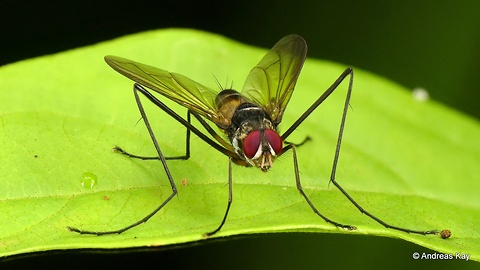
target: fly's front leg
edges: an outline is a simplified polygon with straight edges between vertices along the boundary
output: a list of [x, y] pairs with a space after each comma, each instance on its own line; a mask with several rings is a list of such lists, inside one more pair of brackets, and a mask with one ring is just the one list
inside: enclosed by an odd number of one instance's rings
[[312, 140], [308, 135], [304, 140], [299, 143], [294, 143], [286, 141], [284, 142], [289, 145], [293, 145], [297, 147], [299, 147], [303, 145], [307, 142], [311, 140]]
[[296, 185], [297, 189], [314, 212], [316, 214], [326, 221], [326, 222], [334, 225], [341, 228], [351, 230], [355, 230], [356, 228], [355, 226], [342, 224], [334, 221], [321, 214], [314, 205], [304, 191], [302, 186], [301, 184], [299, 171], [298, 166], [298, 162], [296, 152], [296, 146], [290, 143], [290, 147], [285, 150], [287, 150], [291, 149], [293, 154], [294, 168], [295, 177], [296, 181]]

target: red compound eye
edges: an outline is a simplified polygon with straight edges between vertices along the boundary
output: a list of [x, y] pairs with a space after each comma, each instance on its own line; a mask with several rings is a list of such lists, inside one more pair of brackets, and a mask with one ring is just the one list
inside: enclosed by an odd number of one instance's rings
[[265, 135], [267, 140], [273, 149], [276, 155], [280, 154], [282, 150], [282, 140], [278, 133], [272, 130], [267, 129], [266, 131], [265, 129]]
[[254, 157], [260, 145], [261, 140], [261, 136], [260, 131], [256, 130], [254, 130], [248, 134], [244, 141], [243, 147], [243, 151], [246, 156], [246, 157], [250, 158], [250, 159]]

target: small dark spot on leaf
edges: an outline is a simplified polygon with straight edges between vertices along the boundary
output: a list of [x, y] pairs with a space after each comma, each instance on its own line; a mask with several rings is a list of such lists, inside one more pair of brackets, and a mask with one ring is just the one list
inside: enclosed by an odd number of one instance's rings
[[451, 231], [449, 230], [442, 230], [440, 234], [443, 239], [446, 239], [450, 237], [451, 235]]

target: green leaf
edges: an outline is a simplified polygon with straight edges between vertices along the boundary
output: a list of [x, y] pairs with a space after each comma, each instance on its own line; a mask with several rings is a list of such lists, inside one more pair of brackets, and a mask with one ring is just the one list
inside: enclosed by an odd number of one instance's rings
[[[216, 88], [215, 77], [224, 85], [240, 89], [249, 71], [267, 51], [240, 44], [222, 37], [198, 31], [173, 29], [142, 33], [83, 48], [20, 62], [0, 68], [0, 144], [1, 148], [0, 231], [0, 256], [55, 249], [94, 248], [113, 248], [167, 245], [207, 239], [202, 234], [216, 228], [223, 217], [228, 196], [227, 175], [228, 159], [196, 137], [192, 138], [192, 154], [189, 161], [168, 161], [180, 194], [148, 222], [121, 235], [96, 237], [67, 232], [66, 225], [88, 230], [105, 230], [118, 229], [142, 218], [160, 204], [172, 192], [160, 162], [133, 160], [110, 151], [116, 144], [131, 152], [142, 155], [154, 155], [155, 151], [139, 115], [132, 93], [132, 82], [118, 74], [104, 63], [103, 56], [109, 54], [120, 56], [182, 74], [212, 88]], [[226, 225], [215, 237], [252, 233], [299, 231], [371, 235], [399, 238], [445, 253], [461, 252], [471, 254], [471, 259], [480, 260], [479, 232], [476, 227], [480, 221], [480, 182], [477, 177], [480, 173], [480, 126], [478, 122], [433, 101], [420, 102], [414, 99], [408, 89], [359, 69], [355, 69], [355, 82], [336, 179], [363, 207], [390, 224], [419, 230], [450, 229], [453, 236], [445, 241], [438, 236], [419, 236], [387, 229], [362, 214], [328, 182], [346, 87], [346, 82], [301, 125], [289, 140], [299, 142], [308, 135], [313, 140], [297, 150], [302, 182], [307, 193], [322, 213], [336, 221], [357, 226], [358, 231], [345, 231], [326, 223], [314, 214], [296, 190], [291, 152], [281, 156], [267, 174], [253, 168], [233, 167], [234, 200]], [[303, 112], [340, 74], [346, 66], [308, 58], [280, 128], [285, 131]], [[185, 128], [146, 101], [147, 112], [166, 156], [182, 155], [185, 148]], [[186, 115], [185, 108], [166, 102], [182, 115]]]

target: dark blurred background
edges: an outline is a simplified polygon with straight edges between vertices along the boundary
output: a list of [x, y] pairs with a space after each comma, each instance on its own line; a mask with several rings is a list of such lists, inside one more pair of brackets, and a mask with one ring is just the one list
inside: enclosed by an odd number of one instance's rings
[[166, 1], [143, 0], [131, 1], [48, 1], [44, 0], [28, 1], [2, 0], [0, 4], [1, 38], [0, 65], [32, 57], [59, 52], [67, 49], [83, 46], [140, 31], [169, 27], [184, 27], [200, 29], [221, 34], [245, 43], [269, 48], [281, 37], [291, 32], [303, 35], [309, 45], [309, 57], [323, 58], [368, 70], [396, 81], [409, 88], [420, 87], [427, 89], [433, 98], [480, 119], [479, 93], [480, 77], [478, 73], [480, 69], [480, 0], [440, 1], [429, 0], [423, 1], [357, 1], [353, 0], [333, 1], [314, 0], [242, 1], [198, 1], [188, 0]]
[[[184, 27], [200, 29], [224, 35], [245, 43], [269, 48], [281, 37], [290, 33], [301, 34], [309, 43], [309, 57], [327, 59], [368, 70], [391, 79], [409, 88], [420, 87], [427, 89], [432, 98], [475, 117], [480, 118], [479, 94], [477, 90], [480, 80], [480, 0], [438, 1], [429, 0], [383, 1], [325, 1], [321, 0], [237, 1], [197, 1], [189, 0], [167, 1], [140, 0], [132, 1], [52, 1], [40, 0], [28, 2], [24, 1], [2, 0], [0, 4], [0, 65], [42, 55], [55, 53], [141, 31], [170, 27]], [[411, 259], [412, 252], [425, 250], [404, 241], [383, 238], [339, 235], [301, 234], [278, 234], [236, 238], [184, 246], [173, 250], [130, 251], [126, 254], [78, 253], [51, 253], [4, 262], [6, 266], [62, 264], [96, 267], [136, 265], [148, 265], [160, 268], [175, 266], [207, 266], [211, 268], [253, 267], [270, 268], [332, 268], [336, 266], [354, 268], [370, 268], [380, 265], [393, 269], [423, 267], [431, 263], [438, 269], [460, 263], [462, 268], [473, 264], [455, 261], [446, 262], [416, 261]]]

